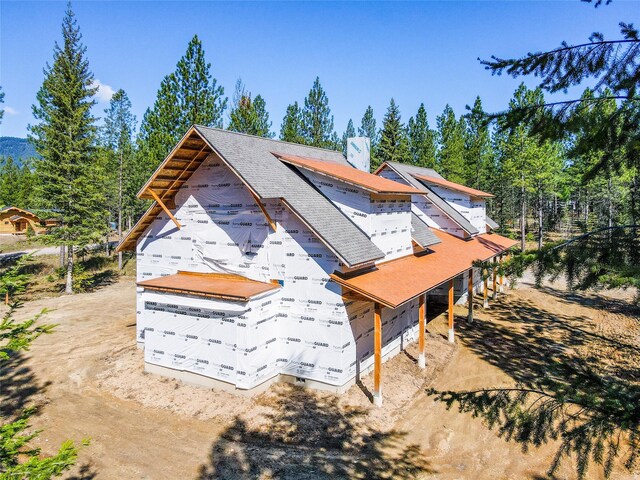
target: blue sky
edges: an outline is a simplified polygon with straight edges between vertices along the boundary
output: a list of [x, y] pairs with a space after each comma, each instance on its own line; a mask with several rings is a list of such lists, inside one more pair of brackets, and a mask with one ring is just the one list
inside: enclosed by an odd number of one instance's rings
[[[561, 41], [582, 42], [594, 31], [601, 31], [608, 37], [616, 36], [618, 21], [640, 21], [640, 2], [620, 1], [598, 8], [576, 1], [555, 2], [452, 2], [388, 3], [306, 2], [302, 3], [130, 2], [77, 1], [73, 4], [95, 77], [103, 86], [95, 114], [101, 116], [111, 91], [122, 88], [128, 93], [138, 120], [153, 102], [162, 77], [172, 71], [194, 33], [200, 36], [214, 75], [230, 97], [236, 81], [240, 76], [250, 92], [264, 96], [273, 122], [272, 130], [278, 132], [287, 104], [304, 99], [317, 75], [328, 94], [337, 132], [342, 133], [351, 117], [357, 127], [366, 107], [372, 104], [379, 124], [392, 96], [397, 100], [405, 122], [424, 101], [432, 124], [448, 102], [458, 114], [480, 94], [487, 111], [503, 110], [520, 80], [491, 76], [476, 60], [494, 54], [505, 57], [557, 46]], [[43, 79], [42, 69], [52, 58], [54, 41], [59, 41], [65, 2], [12, 2], [1, 0], [0, 5], [0, 84], [5, 92], [5, 113], [0, 135], [26, 137], [28, 123], [33, 123], [31, 108]]]

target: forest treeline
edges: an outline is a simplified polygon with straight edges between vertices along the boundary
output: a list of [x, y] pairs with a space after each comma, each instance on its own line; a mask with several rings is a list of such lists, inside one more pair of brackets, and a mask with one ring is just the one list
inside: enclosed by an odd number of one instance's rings
[[[503, 233], [521, 238], [523, 250], [526, 240], [537, 241], [540, 248], [547, 233], [560, 233], [565, 237], [602, 226], [637, 223], [640, 201], [638, 169], [626, 164], [602, 169], [603, 160], [612, 154], [610, 149], [583, 149], [580, 141], [607, 120], [615, 110], [630, 108], [630, 103], [615, 98], [608, 89], [584, 90], [580, 106], [571, 111], [572, 121], [581, 127], [561, 136], [547, 137], [537, 127], [537, 116], [545, 115], [545, 98], [542, 88], [530, 89], [522, 83], [513, 94], [507, 113], [532, 109], [541, 112], [515, 123], [506, 115], [494, 119], [484, 111], [481, 99], [478, 95], [464, 113], [456, 113], [449, 105], [430, 123], [424, 103], [405, 121], [393, 97], [379, 122], [370, 105], [359, 120], [350, 119], [343, 135], [337, 134], [327, 94], [316, 77], [306, 98], [293, 101], [287, 108], [277, 136], [280, 140], [345, 151], [348, 136], [366, 136], [371, 139], [372, 171], [386, 160], [432, 168], [449, 180], [495, 194], [488, 206], [490, 216], [500, 224]], [[276, 137], [265, 99], [238, 80], [230, 99], [216, 79], [199, 38], [194, 36], [174, 70], [161, 79], [155, 100], [138, 124], [126, 91], [117, 90], [100, 120], [92, 115], [97, 90], [78, 26], [70, 6], [63, 21], [62, 44], [55, 44], [53, 62], [45, 67], [45, 78], [32, 109], [37, 123], [30, 126], [30, 138], [42, 158], [29, 161], [20, 166], [10, 158], [0, 160], [0, 204], [55, 212], [64, 219], [64, 225], [53, 233], [56, 244], [79, 246], [102, 239], [114, 224], [126, 231], [148, 207], [147, 201], [138, 200], [135, 194], [191, 125], [198, 124], [272, 138]], [[59, 105], [73, 105], [72, 110]]]

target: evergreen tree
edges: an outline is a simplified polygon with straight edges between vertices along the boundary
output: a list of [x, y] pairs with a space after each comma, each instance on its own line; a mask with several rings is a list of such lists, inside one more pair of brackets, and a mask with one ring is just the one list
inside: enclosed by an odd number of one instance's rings
[[406, 130], [401, 121], [400, 109], [392, 98], [384, 118], [379, 144], [376, 152], [375, 165], [372, 158], [372, 170], [376, 169], [383, 163], [387, 161], [391, 161], [403, 163], [408, 163], [411, 156], [409, 150], [408, 139]]
[[[5, 94], [3, 91], [1, 85], [0, 88], [0, 104], [4, 104], [4, 100]], [[3, 119], [4, 113], [4, 108], [1, 108], [0, 111], [0, 126], [1, 124]]]
[[348, 138], [352, 138], [356, 136], [355, 130], [352, 119], [349, 119], [346, 130], [345, 131], [342, 137], [342, 151], [346, 158], [347, 152], [347, 142]]
[[184, 55], [177, 63], [175, 72], [168, 75], [162, 80], [154, 106], [145, 112], [140, 129], [139, 148], [144, 158], [148, 159], [148, 172], [153, 171], [191, 126], [195, 124], [223, 128], [223, 114], [227, 104], [223, 87], [218, 85], [216, 79], [210, 74], [211, 64], [206, 62], [204, 49], [196, 34], [190, 42]]
[[87, 245], [101, 238], [106, 232], [106, 218], [103, 171], [95, 153], [96, 135], [95, 120], [90, 111], [95, 102], [92, 97], [98, 89], [91, 86], [94, 80], [85, 55], [86, 51], [74, 14], [69, 5], [64, 19], [62, 31], [63, 43], [62, 48], [56, 43], [54, 50], [53, 65], [45, 67], [45, 79], [37, 95], [38, 104], [33, 106], [33, 116], [41, 122], [30, 127], [31, 139], [42, 158], [35, 163], [40, 182], [41, 200], [45, 206], [57, 212], [62, 219], [62, 225], [54, 229], [49, 236], [52, 241], [67, 248], [67, 269], [66, 292], [73, 293], [74, 247]]
[[463, 184], [465, 181], [465, 167], [464, 163], [465, 151], [465, 127], [463, 118], [456, 119], [453, 109], [447, 104], [442, 114], [437, 119], [437, 136], [439, 145], [439, 149], [437, 153], [437, 169], [440, 174], [450, 181]]
[[236, 89], [234, 95], [232, 108], [230, 114], [230, 123], [228, 129], [232, 131], [271, 138], [275, 135], [270, 130], [271, 124], [264, 99], [259, 95], [252, 100], [250, 92], [247, 92], [241, 80], [237, 80]]
[[413, 164], [422, 167], [431, 168], [435, 168], [436, 164], [436, 151], [435, 132], [429, 128], [426, 110], [422, 102], [415, 117], [410, 118], [408, 125], [409, 145]]
[[477, 96], [469, 115], [467, 116], [466, 125], [465, 152], [465, 184], [470, 187], [482, 190], [489, 190], [491, 177], [495, 175], [494, 166], [493, 152], [488, 122], [486, 120], [486, 115], [483, 110], [481, 99]]
[[379, 140], [379, 133], [376, 126], [376, 122], [372, 107], [368, 106], [361, 120], [361, 124], [358, 130], [358, 136], [368, 137], [370, 140], [370, 155], [371, 165], [378, 165], [382, 164], [376, 159], [376, 152], [378, 148]]
[[[135, 211], [136, 195], [136, 185], [145, 180], [136, 177], [140, 170], [131, 164], [136, 160], [133, 148], [133, 138], [136, 120], [131, 111], [131, 103], [125, 91], [120, 89], [113, 96], [110, 101], [109, 108], [105, 109], [106, 114], [102, 131], [102, 142], [108, 157], [109, 191], [114, 193], [115, 201], [110, 204], [115, 212], [117, 220], [118, 240], [122, 241], [123, 217], [133, 215]], [[118, 252], [118, 268], [122, 270], [122, 252]]]
[[280, 133], [280, 140], [296, 143], [304, 144], [302, 121], [302, 112], [297, 102], [295, 102], [288, 106], [282, 122]]
[[334, 122], [329, 105], [328, 98], [320, 83], [319, 77], [316, 77], [313, 85], [308, 95], [304, 101], [304, 107], [302, 110], [302, 133], [305, 143], [309, 145], [324, 148], [339, 148], [339, 142], [335, 135], [334, 128]]

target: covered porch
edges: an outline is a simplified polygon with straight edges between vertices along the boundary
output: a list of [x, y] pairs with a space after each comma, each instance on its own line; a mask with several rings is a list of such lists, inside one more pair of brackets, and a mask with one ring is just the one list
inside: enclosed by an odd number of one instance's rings
[[[495, 234], [486, 234], [465, 240], [437, 230], [440, 243], [421, 253], [380, 264], [369, 270], [348, 275], [332, 274], [331, 278], [348, 292], [374, 304], [374, 328], [373, 402], [378, 406], [382, 405], [382, 390], [381, 377], [383, 357], [382, 350], [383, 327], [382, 312], [383, 308], [396, 309], [413, 300], [418, 299], [418, 366], [425, 369], [425, 336], [430, 292], [444, 287], [446, 291], [446, 307], [448, 323], [447, 341], [455, 343], [455, 321], [454, 308], [456, 304], [455, 282], [466, 276], [467, 282], [466, 300], [467, 306], [467, 321], [472, 322], [474, 295], [479, 289], [486, 309], [489, 302], [489, 286], [494, 300], [502, 290], [505, 279], [498, 274], [498, 268], [508, 251], [517, 242]], [[484, 271], [478, 288], [474, 276], [474, 265], [477, 261], [488, 262], [489, 267]]]

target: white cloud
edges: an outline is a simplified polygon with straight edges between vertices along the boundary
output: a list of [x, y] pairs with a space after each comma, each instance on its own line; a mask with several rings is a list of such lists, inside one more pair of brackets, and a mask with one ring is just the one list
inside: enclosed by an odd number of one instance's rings
[[19, 112], [9, 106], [4, 106], [6, 107], [3, 107], [4, 112], [8, 115], [18, 115]]
[[115, 93], [114, 89], [110, 86], [102, 83], [99, 79], [95, 79], [91, 87], [98, 87], [98, 90], [96, 94], [96, 97], [99, 102], [107, 103]]

